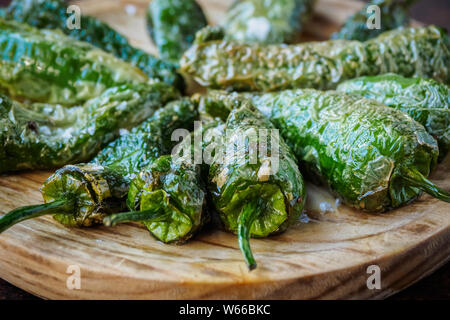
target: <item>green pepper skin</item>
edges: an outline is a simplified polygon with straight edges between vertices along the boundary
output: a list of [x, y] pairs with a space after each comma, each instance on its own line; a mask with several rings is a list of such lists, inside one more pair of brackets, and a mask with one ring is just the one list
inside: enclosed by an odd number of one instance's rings
[[193, 127], [194, 120], [198, 117], [198, 111], [196, 105], [187, 97], [171, 102], [161, 109], [156, 111], [155, 115], [148, 119], [138, 126], [132, 129], [130, 133], [124, 135], [112, 142], [101, 151], [92, 161], [109, 167], [124, 176], [127, 181], [132, 180], [143, 168], [148, 167], [160, 156], [170, 153], [176, 142], [172, 141], [171, 137], [173, 130], [181, 128], [191, 130]]
[[354, 94], [367, 98], [374, 99], [388, 106], [401, 110], [423, 125], [432, 136], [438, 141], [439, 151], [439, 161], [442, 161], [450, 149], [450, 89], [447, 85], [439, 83], [431, 79], [415, 78], [407, 78], [394, 74], [388, 74], [379, 76], [363, 77], [350, 80], [343, 83], [338, 86], [337, 90], [343, 92]]
[[225, 18], [224, 27], [226, 31], [226, 39], [236, 41], [247, 43], [251, 43], [255, 42], [271, 44], [286, 43], [291, 43], [302, 30], [304, 25], [310, 18], [316, 0], [236, 0], [228, 11]]
[[209, 24], [201, 8], [195, 0], [155, 0], [150, 2], [148, 9], [146, 18], [148, 31], [155, 44], [159, 50], [160, 56], [164, 59], [178, 63], [183, 53], [190, 47], [194, 40], [196, 32]]
[[223, 124], [217, 121], [207, 121], [203, 127], [198, 128], [190, 135], [191, 139], [185, 139], [173, 149], [172, 155], [163, 155], [144, 168], [131, 182], [127, 202], [130, 212], [115, 214], [105, 219], [104, 224], [108, 226], [123, 222], [135, 221], [143, 223], [155, 238], [165, 243], [183, 243], [193, 236], [204, 224], [208, 222], [210, 217], [206, 208], [206, 200], [207, 194], [204, 181], [208, 167], [204, 164], [196, 164], [193, 160], [195, 156], [193, 140], [200, 132], [203, 137], [201, 146], [202, 150], [211, 144], [212, 133], [220, 137], [223, 132]]
[[[327, 184], [346, 204], [365, 211], [378, 212], [397, 207], [412, 201], [420, 195], [421, 190], [404, 181], [404, 177], [412, 171], [417, 172], [426, 178], [436, 165], [438, 154], [438, 148], [436, 140], [426, 132], [425, 128], [402, 111], [388, 107], [374, 100], [332, 91], [325, 92], [311, 89], [284, 90], [278, 93], [252, 94], [242, 94], [236, 96], [249, 98], [258, 109], [269, 118], [278, 129], [301, 163], [301, 169], [312, 181]], [[210, 100], [218, 101], [236, 98], [235, 94], [230, 95], [223, 92], [213, 91], [208, 94]]]
[[148, 221], [145, 220], [141, 221], [148, 229], [153, 236], [164, 243], [183, 243], [193, 236], [201, 226], [205, 224], [208, 216], [204, 210], [206, 203], [206, 194], [205, 187], [200, 174], [199, 167], [191, 164], [185, 161], [174, 161], [170, 155], [158, 158], [150, 167], [145, 169], [132, 181], [127, 201], [129, 206], [132, 210], [151, 211], [157, 212], [161, 215], [160, 219]]
[[238, 217], [246, 203], [259, 199], [263, 200], [264, 204], [260, 209], [255, 222], [251, 227], [250, 234], [254, 237], [264, 237], [283, 231], [298, 218], [302, 211], [305, 198], [305, 188], [293, 154], [283, 140], [279, 140], [279, 169], [267, 177], [265, 169], [271, 168], [272, 140], [267, 144], [267, 156], [258, 156], [257, 163], [252, 163], [246, 154], [248, 146], [240, 145], [239, 142], [243, 134], [250, 131], [257, 132], [261, 129], [274, 130], [273, 125], [257, 110], [247, 102], [242, 102], [238, 107], [232, 111], [226, 122], [226, 134], [223, 141], [223, 146], [233, 146], [235, 153], [235, 157], [216, 157], [210, 167], [209, 176], [210, 188], [215, 206], [226, 229], [232, 232], [238, 232]]
[[[202, 85], [209, 87], [240, 91], [275, 91], [284, 89], [299, 88], [333, 89], [342, 81], [360, 76], [384, 74], [391, 72], [409, 77], [414, 76], [433, 78], [444, 83], [450, 83], [450, 75], [448, 67], [450, 60], [449, 42], [446, 34], [436, 26], [392, 30], [365, 42], [346, 40], [335, 40], [288, 45], [241, 44], [237, 42], [218, 40], [203, 42], [198, 41], [186, 52], [181, 61], [181, 67], [184, 72], [192, 76]], [[200, 33], [203, 39], [211, 38], [206, 34]], [[216, 39], [220, 32], [215, 31], [212, 37]]]
[[[402, 1], [394, 0], [373, 0], [365, 5], [364, 8], [349, 18], [338, 32], [332, 34], [331, 39], [340, 39], [364, 41], [374, 38], [384, 32], [408, 25], [409, 21], [408, 10], [417, 0], [406, 0]], [[367, 26], [368, 17], [374, 13], [367, 13], [367, 8], [372, 5], [377, 5], [380, 9], [380, 29], [368, 29]]]
[[148, 77], [138, 69], [86, 43], [75, 41], [59, 32], [47, 30], [40, 30], [14, 21], [0, 20], [0, 47], [2, 51], [0, 62], [0, 85], [10, 96], [28, 99], [32, 101], [70, 105], [82, 103], [87, 100], [98, 96], [108, 88], [129, 83], [142, 83], [148, 81]]
[[0, 154], [0, 172], [14, 171], [25, 169], [47, 169], [62, 166], [69, 163], [83, 162], [90, 159], [108, 143], [118, 137], [123, 129], [130, 129], [137, 125], [150, 116], [164, 104], [179, 97], [179, 93], [172, 87], [164, 83], [145, 84], [127, 85], [110, 88], [98, 97], [87, 101], [83, 106], [68, 108], [63, 108], [56, 106], [39, 104], [26, 107], [2, 95], [0, 106], [0, 144], [2, 148]]
[[127, 38], [116, 31], [107, 24], [94, 17], [82, 14], [80, 18], [81, 29], [69, 29], [66, 24], [70, 14], [67, 13], [67, 5], [64, 0], [13, 0], [7, 10], [5, 18], [29, 24], [37, 28], [53, 29], [57, 29], [74, 39], [87, 42], [127, 62], [140, 69], [152, 79], [157, 79], [172, 85], [183, 91], [185, 87], [184, 80], [181, 75], [177, 73], [177, 66], [169, 62], [157, 58], [147, 53], [140, 49], [132, 47]]
[[125, 200], [128, 192], [128, 185], [121, 175], [110, 169], [94, 164], [81, 164], [79, 165], [69, 165], [57, 170], [54, 174], [47, 179], [41, 188], [41, 192], [45, 202], [50, 203], [59, 200], [74, 200], [74, 204], [72, 208], [72, 214], [58, 213], [53, 215], [55, 220], [68, 227], [88, 227], [93, 225], [100, 224], [105, 216], [114, 212], [118, 212], [124, 209]]

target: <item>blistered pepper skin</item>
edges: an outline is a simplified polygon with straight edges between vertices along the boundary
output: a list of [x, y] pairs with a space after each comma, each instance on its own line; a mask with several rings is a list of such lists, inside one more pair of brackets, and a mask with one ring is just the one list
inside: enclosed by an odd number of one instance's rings
[[171, 153], [172, 148], [176, 145], [176, 141], [172, 141], [172, 132], [177, 129], [183, 129], [192, 130], [194, 121], [198, 116], [197, 106], [188, 98], [182, 98], [169, 103], [163, 108], [159, 110], [150, 118], [131, 130], [129, 134], [124, 135], [112, 142], [101, 151], [92, 161], [109, 167], [124, 176], [127, 181], [132, 180], [143, 168], [148, 167], [160, 156]]
[[[132, 131], [118, 139], [119, 143], [112, 143], [88, 164], [67, 165], [57, 171], [47, 179], [41, 189], [45, 204], [24, 207], [13, 210], [0, 218], [0, 233], [17, 223], [44, 215], [52, 214], [54, 218], [62, 224], [69, 227], [87, 227], [102, 223], [106, 216], [126, 210], [126, 199], [129, 192], [130, 178], [138, 175], [139, 171], [157, 160], [158, 156], [165, 152], [170, 152], [170, 148], [177, 142], [171, 140], [172, 130], [180, 128], [191, 129], [197, 113], [185, 98], [171, 103], [159, 110], [150, 118]], [[186, 175], [180, 175], [181, 184], [185, 183]]]
[[[247, 97], [279, 129], [286, 142], [292, 149], [301, 165], [302, 172], [314, 182], [327, 184], [346, 204], [366, 211], [379, 212], [400, 206], [420, 196], [421, 190], [404, 181], [403, 177], [408, 176], [411, 171], [418, 172], [417, 176], [427, 177], [436, 165], [438, 154], [438, 148], [436, 140], [426, 132], [424, 127], [401, 111], [386, 106], [374, 100], [361, 98], [353, 95], [332, 91], [325, 92], [312, 89], [284, 90], [278, 93], [244, 94], [230, 94], [218, 91], [211, 91], [208, 95], [209, 99], [215, 102], [211, 111], [217, 110], [220, 106], [219, 101]], [[226, 104], [221, 106], [226, 109]]]
[[149, 117], [158, 109], [166, 103], [179, 97], [179, 93], [172, 87], [164, 83], [129, 85], [110, 88], [98, 97], [87, 101], [83, 106], [66, 108], [57, 105], [37, 104], [26, 106], [12, 100], [5, 96], [1, 96], [0, 111], [0, 144], [2, 148], [0, 152], [0, 172], [4, 172], [28, 169], [48, 169], [62, 166], [69, 163], [77, 163], [89, 160], [111, 141], [118, 137], [123, 129], [131, 129]]
[[196, 32], [208, 24], [202, 9], [195, 0], [155, 0], [150, 2], [147, 13], [147, 29], [153, 41], [159, 50], [160, 56], [164, 59], [178, 63], [182, 55], [190, 46], [194, 40]]
[[[305, 190], [302, 177], [298, 169], [294, 156], [289, 148], [280, 137], [279, 142], [278, 159], [271, 159], [271, 155], [275, 156], [275, 149], [272, 149], [273, 140], [270, 130], [275, 130], [271, 123], [263, 117], [261, 113], [252, 106], [245, 102], [240, 105], [229, 116], [226, 123], [226, 132], [222, 146], [234, 148], [234, 157], [216, 157], [211, 165], [209, 173], [210, 190], [212, 194], [214, 203], [224, 225], [227, 230], [236, 233], [238, 229], [238, 217], [243, 206], [253, 200], [262, 198], [265, 205], [260, 210], [255, 222], [251, 228], [251, 236], [258, 237], [264, 237], [283, 231], [294, 221], [298, 218], [303, 208], [305, 197]], [[268, 144], [266, 156], [259, 154], [256, 164], [252, 163], [248, 155], [248, 147], [239, 143], [243, 135], [251, 131], [259, 135], [260, 129], [267, 130], [269, 141], [259, 140], [259, 147], [264, 143]], [[273, 161], [278, 161], [278, 171], [269, 174], [270, 169], [274, 166]]]
[[73, 105], [82, 103], [103, 93], [107, 88], [127, 84], [134, 84], [148, 82], [148, 77], [138, 69], [107, 53], [87, 43], [76, 41], [64, 35], [60, 32], [47, 30], [39, 30], [25, 24], [0, 19], [0, 46], [2, 53], [0, 60], [0, 85], [10, 96], [23, 98], [37, 102]]
[[315, 0], [236, 0], [227, 12], [223, 26], [226, 31], [226, 39], [247, 43], [257, 42], [258, 43], [292, 43], [302, 30], [304, 25], [310, 18], [314, 6]]
[[29, 24], [37, 28], [53, 29], [57, 29], [74, 39], [87, 42], [127, 62], [140, 69], [152, 79], [157, 79], [172, 85], [183, 91], [185, 86], [183, 77], [177, 71], [177, 65], [157, 58], [140, 49], [133, 47], [129, 42], [126, 37], [116, 31], [107, 24], [96, 18], [83, 14], [80, 17], [80, 28], [68, 28], [67, 23], [74, 14], [67, 12], [68, 4], [63, 0], [13, 0], [5, 13], [5, 18]]
[[[348, 19], [339, 31], [335, 33], [331, 36], [331, 39], [340, 39], [364, 41], [374, 38], [386, 31], [392, 30], [401, 27], [406, 27], [409, 23], [408, 9], [418, 0], [406, 0], [402, 1], [396, 0], [373, 0], [366, 4], [363, 9], [362, 9]], [[368, 26], [368, 20], [370, 23], [370, 17], [377, 19], [380, 23], [378, 27], [369, 29]], [[378, 7], [380, 15], [375, 17], [378, 12], [373, 9], [373, 6]], [[373, 19], [371, 23], [374, 23]]]
[[435, 81], [431, 79], [415, 78], [407, 78], [394, 74], [386, 74], [386, 75], [362, 77], [349, 80], [339, 85], [337, 89], [339, 91], [358, 95], [367, 98], [374, 99], [388, 106], [401, 110], [423, 125], [426, 129], [438, 142], [439, 148], [439, 161], [443, 160], [450, 148], [450, 88], [446, 85]]
[[[416, 76], [431, 78], [444, 83], [450, 83], [450, 75], [448, 67], [450, 60], [449, 41], [445, 32], [434, 26], [400, 29], [386, 32], [375, 38], [364, 42], [345, 40], [334, 40], [304, 43], [295, 45], [281, 45], [246, 44], [218, 39], [221, 33], [214, 29], [214, 34], [209, 36], [203, 32], [198, 35], [202, 37], [186, 52], [181, 61], [181, 68], [201, 84], [208, 87], [239, 91], [276, 91], [284, 89], [302, 88], [333, 89], [342, 81], [360, 76], [384, 74], [390, 72], [409, 77]], [[201, 39], [214, 40], [202, 42]]]
[[68, 227], [89, 227], [97, 224], [101, 224], [104, 217], [109, 214], [120, 211], [125, 209], [125, 201], [128, 191], [128, 185], [121, 175], [110, 169], [94, 164], [82, 164], [78, 165], [69, 165], [57, 170], [55, 173], [46, 180], [41, 188], [41, 192], [46, 203], [50, 203], [59, 200], [74, 200], [73, 210], [73, 214], [58, 213], [52, 216], [60, 223]]

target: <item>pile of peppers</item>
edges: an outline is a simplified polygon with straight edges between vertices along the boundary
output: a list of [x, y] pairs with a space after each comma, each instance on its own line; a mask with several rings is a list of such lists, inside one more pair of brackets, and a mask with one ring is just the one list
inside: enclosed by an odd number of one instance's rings
[[[227, 13], [223, 27], [210, 27], [200, 6], [193, 0], [152, 1], [147, 11], [147, 29], [161, 55], [159, 59], [131, 46], [125, 37], [97, 18], [82, 15], [83, 28], [72, 30], [65, 27], [67, 16], [64, 0], [13, 0], [0, 19], [0, 174], [32, 169], [57, 169], [40, 188], [45, 203], [15, 209], [0, 218], [0, 233], [25, 220], [49, 215], [66, 227], [114, 226], [131, 222], [143, 224], [156, 240], [170, 244], [183, 244], [213, 220], [223, 229], [237, 235], [238, 244], [249, 270], [257, 267], [249, 239], [267, 237], [286, 231], [303, 213], [306, 196], [304, 179], [327, 186], [344, 204], [369, 212], [384, 212], [408, 204], [425, 192], [438, 199], [450, 202], [450, 193], [433, 184], [428, 177], [450, 151], [450, 74], [448, 70], [450, 55], [448, 35], [435, 26], [390, 30], [408, 24], [407, 8], [415, 1], [377, 1], [386, 20], [382, 30], [371, 32], [361, 27], [362, 11], [353, 16], [333, 38], [348, 39], [285, 45], [292, 42], [310, 17], [315, 0], [262, 1], [258, 0], [236, 1]], [[183, 96], [184, 81], [177, 69], [179, 63], [184, 72], [210, 89], [203, 95]], [[255, 22], [265, 27], [265, 33], [255, 33]]]

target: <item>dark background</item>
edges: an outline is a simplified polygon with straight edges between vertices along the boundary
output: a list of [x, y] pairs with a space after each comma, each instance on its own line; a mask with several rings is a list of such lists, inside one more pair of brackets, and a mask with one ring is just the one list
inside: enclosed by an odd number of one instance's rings
[[[446, 265], [428, 277], [422, 280], [403, 291], [388, 299], [399, 300], [414, 299], [418, 300], [441, 299], [450, 300], [450, 263], [447, 263]], [[427, 24], [432, 24], [443, 27], [450, 31], [450, 0], [421, 0], [412, 7], [411, 12], [411, 16], [420, 22]], [[36, 297], [22, 290], [15, 287], [4, 280], [0, 279], [0, 300], [5, 299], [16, 299], [20, 300], [37, 299]], [[0, 6], [5, 6], [9, 4], [10, 0], [0, 0]]]

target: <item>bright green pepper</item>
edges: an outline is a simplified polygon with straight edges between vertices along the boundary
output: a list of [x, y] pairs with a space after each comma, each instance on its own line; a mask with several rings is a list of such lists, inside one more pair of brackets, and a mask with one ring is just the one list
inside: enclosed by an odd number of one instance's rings
[[143, 83], [148, 81], [148, 77], [138, 69], [121, 60], [94, 47], [87, 43], [76, 41], [59, 32], [47, 30], [40, 30], [15, 21], [0, 20], [0, 46], [2, 53], [0, 57], [0, 85], [10, 96], [28, 99], [32, 101], [70, 105], [82, 103], [87, 100], [98, 96], [108, 88], [131, 83]]
[[179, 63], [178, 62], [182, 55], [190, 46], [194, 40], [196, 32], [209, 24], [202, 10], [195, 0], [155, 0], [150, 2], [147, 13], [147, 29], [159, 51], [161, 58]]
[[164, 61], [149, 54], [140, 49], [135, 48], [128, 42], [127, 38], [116, 31], [107, 24], [94, 17], [83, 14], [80, 17], [80, 29], [71, 29], [66, 26], [67, 22], [70, 16], [67, 12], [67, 5], [64, 0], [13, 0], [7, 10], [4, 18], [11, 19], [31, 25], [38, 28], [53, 29], [58, 29], [70, 37], [77, 40], [89, 42], [93, 45], [122, 59], [139, 68], [152, 79], [157, 79], [175, 86], [182, 91], [185, 89], [184, 80], [181, 75], [177, 73], [177, 66], [169, 62]]
[[339, 91], [355, 94], [364, 97], [374, 99], [388, 106], [401, 110], [423, 125], [430, 134], [438, 141], [439, 149], [439, 160], [442, 161], [450, 148], [450, 89], [447, 85], [439, 83], [431, 79], [413, 78], [407, 78], [394, 74], [387, 74], [385, 75], [357, 78], [345, 82], [339, 85], [337, 89]]
[[425, 128], [402, 111], [388, 107], [374, 100], [333, 91], [321, 91], [310, 89], [298, 89], [264, 94], [241, 94], [211, 91], [205, 101], [213, 101], [204, 108], [213, 115], [231, 109], [222, 101], [248, 98], [279, 129], [300, 162], [302, 171], [314, 182], [326, 184], [347, 204], [359, 209], [376, 212], [398, 207], [411, 201], [418, 197], [422, 191], [444, 201], [450, 202], [450, 193], [441, 190], [426, 178], [435, 167], [438, 155], [438, 148], [436, 140], [426, 132]]
[[270, 43], [291, 43], [302, 30], [304, 25], [310, 17], [314, 6], [315, 0], [236, 0], [226, 14], [224, 25], [227, 40], [234, 40], [247, 43], [251, 42]]
[[[394, 0], [373, 0], [365, 5], [365, 7], [349, 18], [338, 32], [332, 34], [331, 39], [342, 39], [364, 41], [374, 38], [384, 32], [401, 27], [406, 27], [409, 23], [408, 9], [418, 0], [406, 0], [402, 1]], [[374, 12], [367, 12], [370, 6], [376, 5], [380, 11], [380, 16], [378, 17], [380, 24], [380, 28], [369, 29], [367, 26], [368, 18], [374, 14]]]
[[[433, 78], [441, 82], [450, 83], [450, 75], [448, 67], [450, 60], [449, 42], [446, 34], [436, 26], [402, 29], [386, 32], [376, 38], [363, 42], [347, 40], [335, 40], [286, 45], [241, 44], [237, 42], [218, 40], [220, 33], [215, 29], [211, 30], [212, 36], [204, 31], [200, 33], [198, 41], [186, 52], [181, 61], [182, 70], [193, 77], [202, 85], [215, 88], [260, 91], [275, 91], [283, 89], [300, 88], [332, 89], [345, 80], [365, 75], [377, 75], [391, 72], [407, 76], [417, 76]], [[215, 39], [201, 43], [202, 39]]]
[[179, 97], [179, 93], [172, 87], [164, 83], [156, 83], [148, 84], [144, 83], [110, 88], [98, 97], [87, 101], [83, 106], [68, 108], [42, 104], [25, 106], [2, 95], [0, 106], [0, 144], [2, 148], [0, 152], [0, 172], [12, 171], [26, 169], [47, 169], [62, 166], [69, 163], [83, 162], [90, 159], [108, 143], [118, 137], [122, 129], [130, 129], [152, 115], [154, 111], [166, 103]]
[[[295, 158], [290, 149], [282, 139], [271, 135], [272, 131], [276, 130], [270, 122], [252, 105], [247, 101], [236, 99], [232, 101], [226, 99], [222, 101], [230, 108], [235, 107], [226, 121], [226, 130], [222, 144], [223, 152], [216, 152], [211, 164], [209, 174], [209, 187], [215, 207], [226, 230], [238, 234], [239, 245], [250, 270], [257, 266], [250, 248], [249, 237], [264, 237], [285, 231], [301, 214], [305, 200], [305, 189], [302, 176], [299, 172]], [[266, 152], [261, 153], [261, 146], [266, 146]], [[259, 149], [258, 156], [253, 158], [252, 153], [256, 156], [256, 148]], [[229, 155], [228, 150], [234, 152]], [[264, 131], [267, 137], [262, 136]]]
[[104, 219], [104, 224], [110, 226], [125, 222], [135, 221], [143, 223], [154, 237], [165, 243], [181, 243], [186, 241], [194, 235], [209, 219], [209, 215], [206, 209], [206, 201], [205, 172], [208, 168], [205, 164], [201, 165], [194, 163], [195, 152], [193, 146], [194, 137], [201, 132], [203, 138], [201, 147], [202, 151], [210, 145], [213, 135], [218, 136], [223, 132], [223, 124], [216, 121], [209, 121], [191, 134], [191, 139], [186, 139], [177, 146], [179, 150], [187, 150], [188, 154], [182, 154], [178, 151], [174, 151], [171, 156], [163, 156], [142, 170], [131, 183], [127, 201], [127, 206], [133, 211], [115, 214]]
[[136, 176], [139, 172], [162, 154], [169, 151], [175, 144], [171, 139], [172, 131], [178, 128], [192, 129], [193, 120], [197, 117], [196, 106], [185, 98], [171, 103], [159, 110], [150, 118], [127, 134], [112, 143], [89, 164], [68, 165], [59, 170], [46, 180], [41, 189], [45, 204], [25, 207], [16, 209], [0, 218], [0, 233], [17, 223], [29, 219], [44, 215], [53, 214], [54, 218], [65, 226], [74, 227], [90, 226], [101, 223], [107, 214], [124, 211], [131, 177]]
[[251, 42], [272, 43], [291, 43], [302, 30], [304, 25], [311, 16], [315, 1], [310, 0], [236, 0], [227, 12], [223, 26], [226, 31], [226, 40], [234, 40], [247, 43]]

